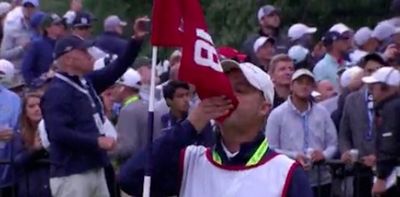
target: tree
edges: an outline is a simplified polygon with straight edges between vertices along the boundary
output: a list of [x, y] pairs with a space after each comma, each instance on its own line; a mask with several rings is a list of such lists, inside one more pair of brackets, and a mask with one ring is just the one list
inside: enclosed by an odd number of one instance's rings
[[[239, 48], [243, 40], [251, 33], [257, 31], [257, 25], [256, 14], [259, 7], [269, 3], [281, 8], [281, 12], [283, 24], [282, 31], [287, 30], [291, 24], [302, 22], [319, 28], [316, 40], [331, 26], [335, 23], [342, 22], [356, 29], [362, 26], [370, 26], [371, 28], [379, 21], [389, 17], [390, 0], [372, 0], [280, 0], [201, 0], [210, 31], [217, 45], [227, 45]], [[113, 14], [117, 14], [129, 22], [131, 22], [135, 17], [145, 15], [151, 15], [151, 0], [84, 0], [84, 6], [96, 16], [98, 20], [95, 24], [95, 33], [101, 32], [102, 26], [102, 21], [108, 15]], [[65, 12], [68, 7], [68, 1], [42, 0], [41, 5], [45, 11], [53, 10], [60, 14]]]

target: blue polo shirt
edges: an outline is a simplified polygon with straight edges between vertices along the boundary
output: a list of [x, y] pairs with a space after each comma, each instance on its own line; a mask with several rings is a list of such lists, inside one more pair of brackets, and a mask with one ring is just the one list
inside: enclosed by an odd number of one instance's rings
[[344, 65], [339, 64], [338, 60], [337, 60], [332, 56], [330, 54], [326, 54], [323, 59], [320, 60], [316, 65], [313, 70], [313, 72], [315, 76], [316, 81], [327, 80], [331, 82], [336, 88], [337, 90], [339, 87], [338, 76], [338, 72], [339, 68], [343, 67]]
[[[21, 109], [21, 102], [19, 96], [13, 92], [0, 85], [0, 126], [6, 126], [11, 127], [15, 132], [18, 128], [18, 122], [19, 116]], [[11, 165], [0, 165], [0, 188], [7, 187], [5, 186], [10, 186], [13, 182], [11, 178]], [[0, 149], [0, 159], [4, 160], [11, 159], [11, 147], [9, 143], [5, 147], [1, 146]]]

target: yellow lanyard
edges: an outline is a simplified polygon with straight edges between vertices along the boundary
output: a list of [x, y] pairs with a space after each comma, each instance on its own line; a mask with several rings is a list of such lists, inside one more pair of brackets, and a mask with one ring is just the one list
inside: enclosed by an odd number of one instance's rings
[[[267, 151], [269, 145], [267, 139], [264, 139], [264, 140], [259, 146], [255, 152], [252, 156], [248, 161], [246, 164], [247, 168], [249, 166], [257, 165], [255, 164], [259, 163]], [[221, 165], [222, 165], [222, 160], [218, 153], [214, 150], [213, 149], [212, 157], [215, 162]]]
[[130, 104], [139, 100], [139, 96], [135, 95], [135, 96], [130, 97], [124, 102], [124, 106], [126, 106]]

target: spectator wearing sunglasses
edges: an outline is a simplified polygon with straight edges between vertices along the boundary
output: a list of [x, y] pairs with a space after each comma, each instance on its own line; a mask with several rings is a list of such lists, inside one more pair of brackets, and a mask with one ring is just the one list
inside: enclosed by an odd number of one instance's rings
[[327, 80], [331, 82], [335, 87], [338, 91], [339, 85], [337, 72], [338, 74], [339, 69], [344, 67], [346, 63], [346, 60], [348, 53], [352, 46], [352, 30], [343, 24], [337, 24], [332, 27], [326, 35], [322, 39], [323, 43], [327, 49], [327, 53], [316, 65], [313, 70], [315, 77], [317, 82], [323, 80]]

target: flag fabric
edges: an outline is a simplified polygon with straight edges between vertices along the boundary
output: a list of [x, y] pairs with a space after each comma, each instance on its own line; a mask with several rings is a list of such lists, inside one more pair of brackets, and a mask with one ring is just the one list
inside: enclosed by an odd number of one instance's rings
[[[219, 56], [215, 47], [211, 36], [207, 31], [207, 27], [201, 6], [198, 0], [155, 0], [155, 3], [161, 3], [172, 2], [176, 3], [174, 10], [179, 10], [181, 17], [174, 15], [169, 19], [163, 18], [163, 20], [176, 26], [164, 26], [155, 27], [154, 25], [160, 25], [161, 21], [155, 22], [153, 17], [153, 29], [162, 32], [176, 32], [177, 29], [179, 34], [175, 34], [172, 36], [180, 36], [179, 40], [170, 36], [165, 35], [161, 36], [175, 39], [181, 43], [182, 50], [182, 58], [179, 73], [179, 79], [192, 84], [196, 87], [196, 91], [200, 98], [201, 99], [218, 96], [225, 96], [233, 102], [234, 107], [231, 112], [236, 108], [238, 102], [234, 94], [229, 80], [223, 71], [219, 60]], [[153, 13], [154, 16], [163, 16], [170, 17], [165, 13]], [[153, 12], [155, 11], [168, 12], [163, 8], [156, 11], [157, 5], [154, 5]], [[231, 114], [225, 116], [217, 119], [221, 122]], [[171, 44], [167, 42], [159, 42], [157, 43], [162, 43], [158, 46], [169, 46], [163, 43]], [[178, 21], [171, 22], [171, 20], [178, 20], [180, 25], [177, 28]], [[174, 30], [165, 30], [164, 28], [169, 29], [174, 28]], [[158, 41], [162, 40], [157, 37]], [[155, 41], [153, 44], [157, 44]], [[167, 5], [172, 7], [170, 4]]]
[[182, 21], [182, 0], [153, 0], [152, 21], [152, 25], [151, 42], [153, 46], [174, 47], [180, 47], [182, 44], [182, 37], [183, 37], [181, 29]]

